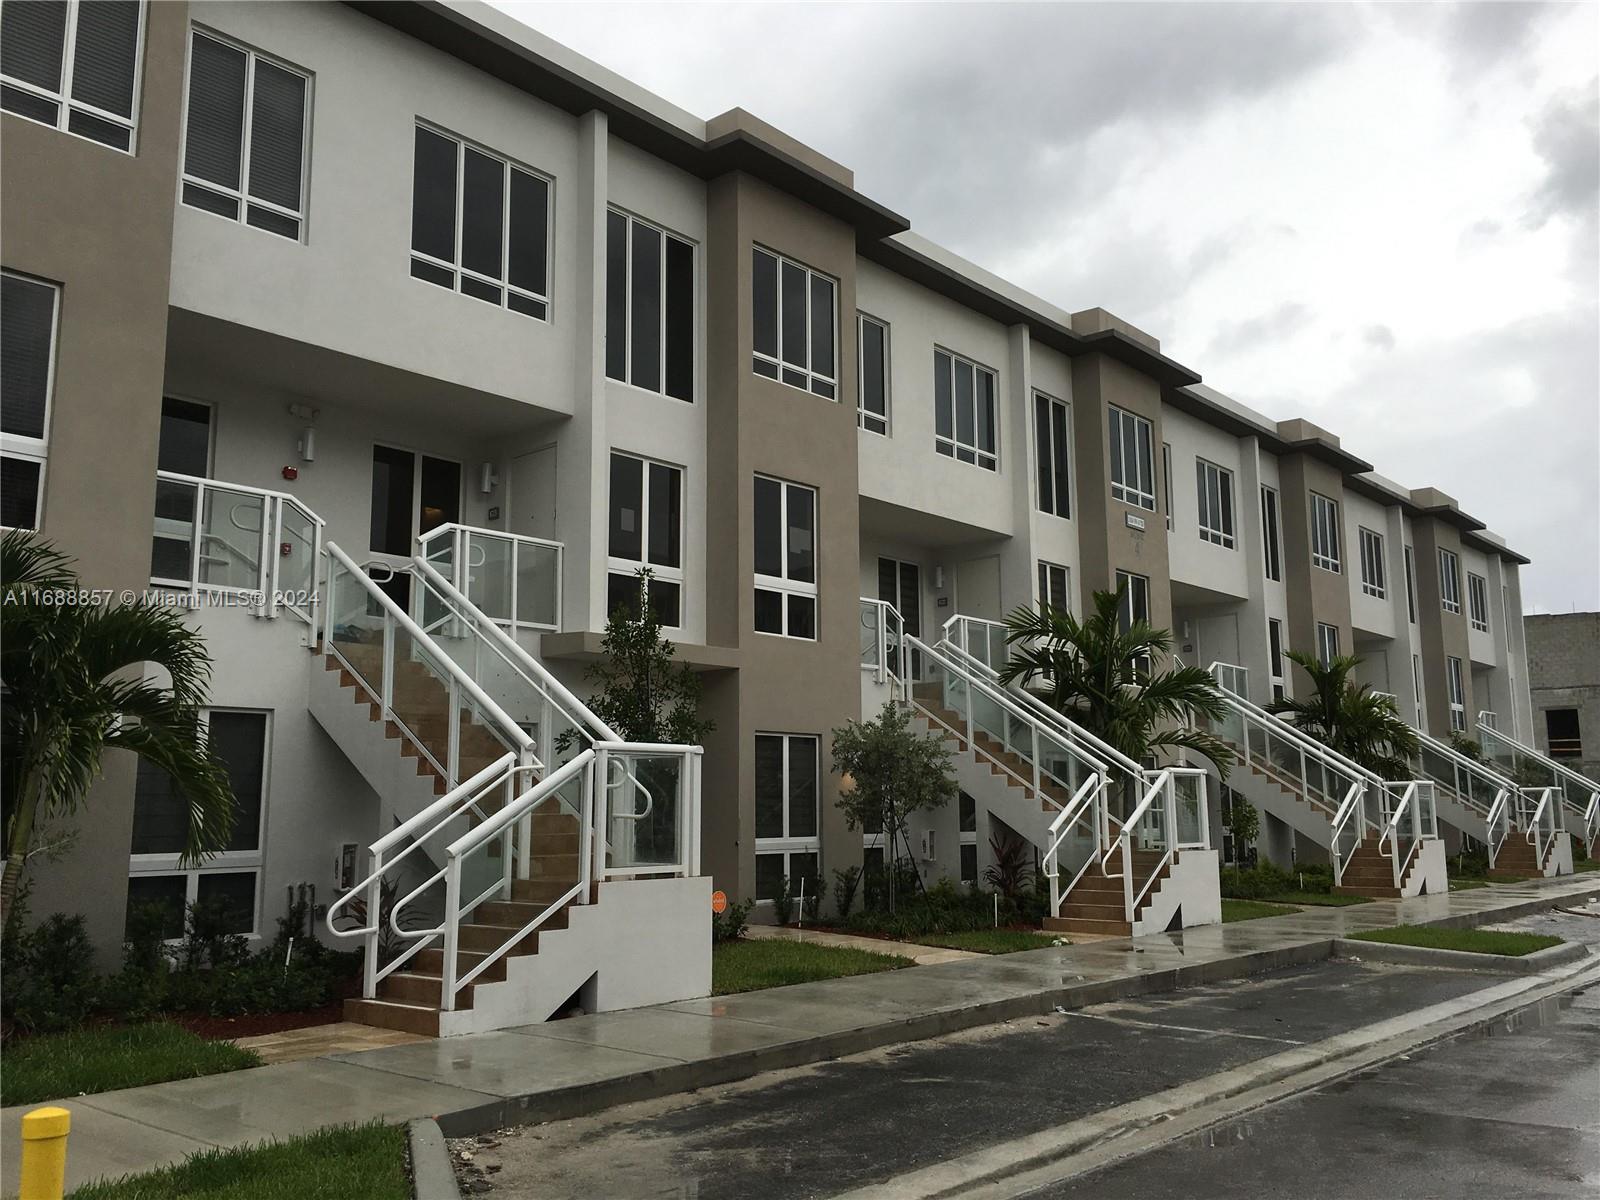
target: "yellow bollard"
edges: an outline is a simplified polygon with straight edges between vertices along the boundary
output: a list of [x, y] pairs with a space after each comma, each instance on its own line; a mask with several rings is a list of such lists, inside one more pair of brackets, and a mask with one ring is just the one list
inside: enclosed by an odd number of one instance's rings
[[36, 1109], [25, 1114], [21, 1121], [22, 1154], [19, 1200], [59, 1200], [63, 1197], [68, 1139], [71, 1120], [70, 1112], [63, 1108], [50, 1106]]

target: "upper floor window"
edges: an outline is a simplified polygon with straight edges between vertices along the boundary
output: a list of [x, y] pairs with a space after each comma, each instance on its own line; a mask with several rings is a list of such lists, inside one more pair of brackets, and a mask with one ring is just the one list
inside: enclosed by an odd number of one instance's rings
[[1452, 551], [1440, 548], [1438, 552], [1441, 604], [1444, 611], [1459, 614], [1461, 610], [1459, 565], [1458, 556]]
[[1417, 624], [1417, 609], [1414, 552], [1413, 547], [1408, 544], [1403, 549], [1407, 599], [1408, 618], [1409, 624]]
[[1112, 406], [1109, 410], [1111, 488], [1112, 498], [1153, 511], [1156, 507], [1153, 452], [1153, 426], [1149, 420]]
[[1201, 539], [1226, 548], [1235, 548], [1233, 509], [1233, 477], [1231, 471], [1197, 457], [1198, 528]]
[[1276, 618], [1268, 618], [1269, 646], [1269, 675], [1273, 700], [1283, 700], [1287, 694], [1287, 682], [1285, 673], [1284, 638], [1283, 622]]
[[1324, 668], [1328, 667], [1339, 654], [1339, 629], [1335, 625], [1318, 622], [1316, 628], [1318, 658]]
[[1365, 527], [1359, 527], [1359, 542], [1362, 592], [1381, 600], [1386, 597], [1386, 578], [1384, 556], [1384, 540], [1381, 534]]
[[1470, 626], [1475, 630], [1486, 633], [1490, 630], [1486, 581], [1484, 577], [1469, 572], [1467, 576]]
[[1339, 514], [1337, 502], [1313, 491], [1310, 495], [1311, 503], [1311, 536], [1312, 561], [1315, 566], [1337, 573], [1342, 571], [1340, 544]]
[[1170, 443], [1163, 442], [1162, 447], [1162, 468], [1163, 502], [1166, 531], [1171, 532], [1173, 528], [1172, 452]]
[[818, 594], [816, 553], [817, 493], [813, 488], [756, 475], [754, 482], [754, 572], [755, 576], [754, 629], [759, 632], [806, 639], [816, 639]]
[[131, 152], [135, 128], [140, 66], [140, 45], [144, 15], [141, 0], [96, 0], [92, 4], [73, 0], [32, 0], [6, 5], [4, 35], [0, 42], [0, 108], [122, 151]]
[[191, 34], [182, 195], [185, 204], [298, 241], [302, 233], [309, 75], [209, 33], [194, 30]]
[[1263, 485], [1261, 490], [1264, 554], [1264, 567], [1266, 578], [1273, 581], [1282, 581], [1281, 556], [1281, 540], [1279, 495], [1276, 489]]
[[1464, 732], [1466, 728], [1464, 677], [1462, 659], [1453, 656], [1447, 658], [1447, 695], [1449, 707], [1449, 724], [1451, 732]]
[[[1150, 604], [1149, 577], [1119, 570], [1114, 575], [1121, 598], [1118, 617], [1119, 632], [1126, 633], [1137, 623], [1149, 624], [1150, 619]], [[1135, 674], [1141, 677], [1148, 677], [1152, 668], [1151, 656], [1147, 653], [1135, 655], [1131, 661]]]
[[1572, 708], [1554, 708], [1545, 710], [1546, 744], [1548, 752], [1552, 757], [1581, 758], [1583, 754], [1582, 741], [1578, 709]]
[[541, 320], [548, 318], [548, 257], [551, 180], [501, 157], [420, 124], [415, 129], [411, 276]]
[[835, 288], [833, 279], [757, 246], [752, 253], [753, 368], [756, 373], [830, 399], [837, 398]]
[[651, 224], [613, 209], [607, 212], [606, 374], [610, 378], [686, 401], [693, 401], [695, 365], [695, 268], [693, 244]]
[[993, 371], [942, 350], [935, 349], [934, 361], [936, 449], [939, 453], [992, 471], [997, 470], [996, 379]]
[[[0, 451], [0, 527], [37, 530], [42, 512], [43, 483], [48, 451], [56, 337], [60, 294], [58, 286], [7, 271], [0, 278]], [[8, 22], [15, 14], [7, 7]]]
[[1040, 511], [1065, 518], [1071, 517], [1070, 444], [1070, 418], [1067, 404], [1040, 393], [1035, 393], [1036, 450], [1038, 471], [1037, 492]]
[[610, 479], [607, 599], [608, 614], [621, 607], [636, 612], [641, 592], [637, 573], [641, 567], [649, 567], [648, 603], [662, 625], [672, 629], [681, 626], [681, 592], [683, 581], [682, 533], [682, 473], [681, 469], [613, 450], [610, 461]]
[[858, 314], [858, 330], [860, 377], [858, 391], [858, 427], [870, 432], [887, 435], [889, 430], [889, 325], [865, 314]]
[[1038, 604], [1041, 611], [1048, 606], [1062, 613], [1069, 611], [1069, 569], [1065, 566], [1040, 560], [1037, 564], [1038, 582]]

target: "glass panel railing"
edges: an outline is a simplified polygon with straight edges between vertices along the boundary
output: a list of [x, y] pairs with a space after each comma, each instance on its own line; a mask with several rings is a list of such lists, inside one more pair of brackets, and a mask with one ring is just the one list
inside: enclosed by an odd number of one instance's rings
[[451, 765], [450, 728], [454, 714], [448, 685], [443, 681], [449, 676], [448, 667], [427, 650], [406, 629], [392, 625], [388, 635], [393, 641], [393, 673], [390, 703], [392, 715], [447, 774]]
[[513, 610], [514, 546], [511, 539], [478, 532], [469, 532], [464, 535], [463, 559], [466, 578], [464, 587], [459, 588], [475, 606], [491, 619], [503, 623], [510, 622]]
[[880, 623], [880, 605], [866, 599], [861, 599], [859, 603], [859, 623], [860, 663], [862, 667], [877, 668], [883, 663], [883, 638]]
[[[686, 760], [683, 755], [613, 752], [608, 756], [607, 841], [606, 866], [612, 872], [681, 867], [685, 861], [684, 791]], [[792, 831], [795, 836], [815, 836], [815, 832]]]
[[320, 522], [297, 503], [280, 502], [278, 559], [277, 564], [277, 586], [289, 606], [298, 610], [307, 610], [310, 606], [304, 601], [315, 594]]
[[151, 579], [158, 582], [180, 583], [187, 586], [193, 582], [193, 554], [198, 485], [158, 478], [156, 486], [154, 532], [152, 548]]
[[1210, 834], [1206, 828], [1206, 786], [1204, 773], [1174, 775], [1176, 836], [1176, 846], [1196, 846], [1208, 844]]
[[515, 545], [515, 613], [517, 624], [553, 630], [559, 627], [562, 547], [524, 540]]
[[199, 527], [198, 585], [240, 590], [260, 590], [262, 581], [261, 558], [265, 505], [263, 496], [212, 485], [203, 490]]
[[335, 559], [330, 559], [327, 592], [329, 642], [375, 698], [382, 696], [386, 625], [382, 610], [354, 574]]

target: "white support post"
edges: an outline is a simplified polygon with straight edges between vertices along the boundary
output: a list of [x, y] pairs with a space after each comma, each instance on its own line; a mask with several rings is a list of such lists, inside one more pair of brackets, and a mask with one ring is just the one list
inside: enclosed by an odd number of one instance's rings
[[454, 855], [449, 855], [446, 865], [446, 893], [443, 920], [443, 954], [440, 1009], [447, 1012], [454, 1011], [459, 940], [460, 912], [461, 859]]
[[689, 752], [686, 756], [688, 770], [692, 780], [692, 787], [688, 796], [690, 806], [689, 821], [688, 874], [692, 877], [698, 877], [701, 873], [702, 799], [702, 780], [703, 758], [701, 753]]
[[606, 866], [609, 796], [609, 751], [597, 750], [591, 767], [595, 817], [594, 826], [594, 854], [595, 866], [594, 877], [597, 882], [605, 881]]
[[[518, 876], [523, 879], [531, 878], [532, 823], [533, 815], [531, 809], [517, 822], [518, 856]], [[519, 770], [514, 772], [510, 781], [507, 803], [513, 803], [517, 799], [519, 787], [530, 788], [535, 786], [530, 770]], [[528, 768], [532, 766], [532, 751], [528, 750], [519, 755], [517, 763], [518, 768]]]
[[380, 683], [380, 697], [383, 719], [389, 719], [393, 712], [393, 686], [396, 663], [395, 658], [396, 627], [391, 612], [386, 608], [383, 613], [383, 653], [382, 676]]
[[376, 1000], [377, 992], [382, 913], [381, 906], [382, 887], [383, 851], [375, 848], [372, 852], [373, 870], [367, 890], [367, 929], [363, 971], [363, 998]]
[[592, 885], [596, 877], [592, 856], [594, 851], [595, 840], [592, 826], [596, 812], [595, 763], [591, 762], [589, 768], [583, 772], [580, 785], [580, 820], [579, 879], [584, 885], [577, 902], [584, 904], [589, 903], [594, 889]]

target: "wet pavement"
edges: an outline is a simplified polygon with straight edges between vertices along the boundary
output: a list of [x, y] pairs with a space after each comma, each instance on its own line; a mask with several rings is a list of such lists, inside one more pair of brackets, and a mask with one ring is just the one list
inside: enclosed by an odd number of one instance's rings
[[1135, 1099], [1490, 986], [1494, 976], [1334, 960], [1239, 981], [1089, 1007], [1073, 1013], [1026, 1019], [782, 1072], [693, 1094], [623, 1106], [594, 1116], [517, 1130], [456, 1144], [474, 1154], [467, 1178], [503, 1198], [694, 1196], [700, 1200], [761, 1196], [765, 1200], [830, 1196], [1102, 1111]]
[[1031, 1193], [1043, 1200], [1197, 1200], [1226, 1196], [1294, 1200], [1415, 1200], [1489, 1195], [1504, 1200], [1590, 1198], [1600, 1194], [1600, 987], [1545, 1004], [1489, 1031], [1463, 1037], [1070, 1182]]

